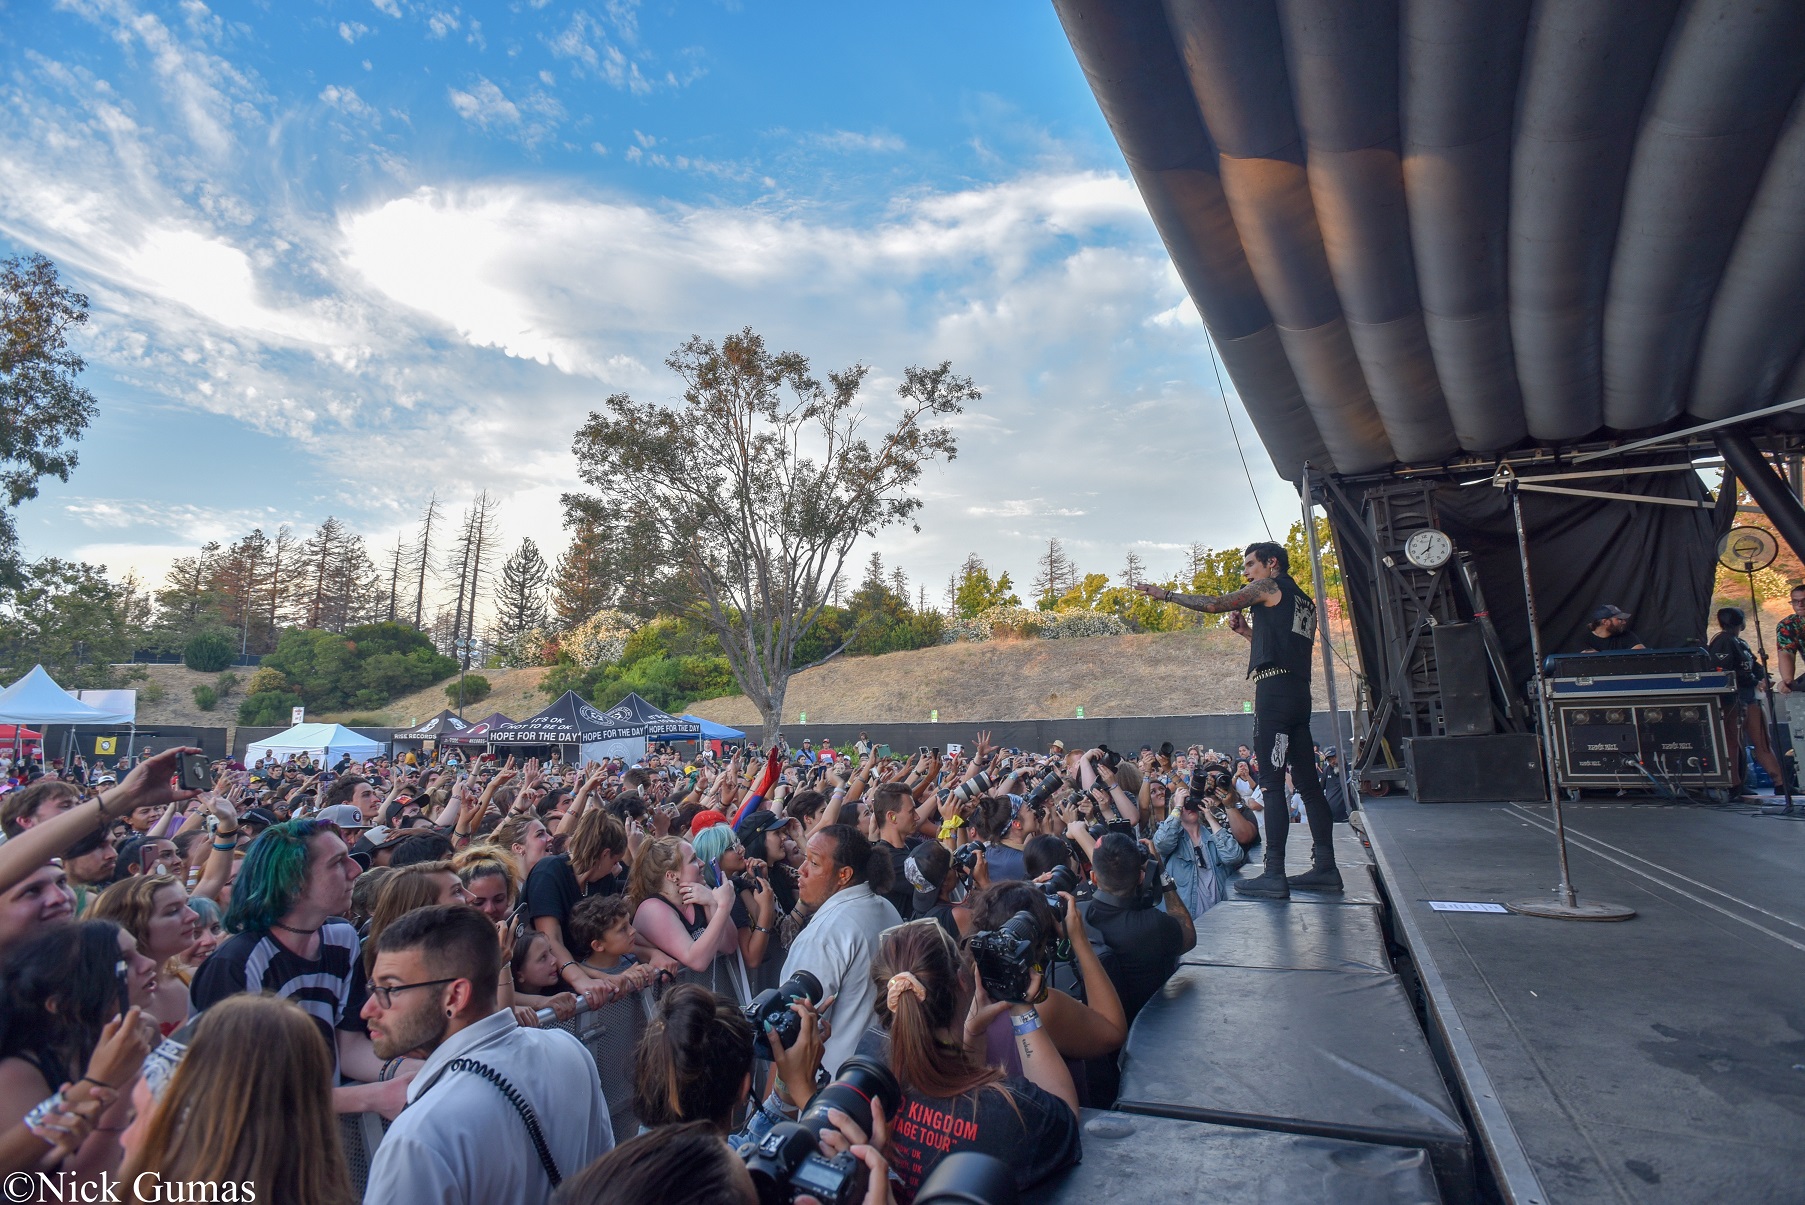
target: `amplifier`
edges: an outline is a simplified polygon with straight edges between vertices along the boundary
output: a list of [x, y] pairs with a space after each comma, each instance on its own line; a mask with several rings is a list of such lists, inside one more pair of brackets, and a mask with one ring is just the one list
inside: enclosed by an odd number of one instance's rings
[[1527, 801], [1545, 799], [1547, 794], [1537, 736], [1533, 733], [1506, 733], [1471, 736], [1454, 736], [1405, 739], [1403, 746], [1411, 797], [1422, 803]]
[[1557, 748], [1557, 782], [1564, 787], [1648, 788], [1650, 776], [1676, 787], [1727, 787], [1733, 781], [1733, 769], [1726, 756], [1720, 694], [1678, 692], [1667, 694], [1634, 693], [1588, 699], [1556, 697], [1551, 703]]
[[1706, 648], [1697, 645], [1659, 649], [1638, 649], [1602, 652], [1547, 655], [1544, 659], [1544, 672], [1555, 678], [1596, 678], [1630, 676], [1675, 675], [1712, 672], [1720, 668]]

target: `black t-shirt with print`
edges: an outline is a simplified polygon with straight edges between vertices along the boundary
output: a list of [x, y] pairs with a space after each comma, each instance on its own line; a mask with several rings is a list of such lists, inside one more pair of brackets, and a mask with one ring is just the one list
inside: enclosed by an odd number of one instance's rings
[[902, 1181], [896, 1198], [901, 1205], [909, 1205], [923, 1182], [948, 1153], [976, 1151], [994, 1156], [1010, 1166], [1023, 1199], [1029, 1190], [1081, 1157], [1080, 1132], [1076, 1116], [1064, 1102], [1022, 1077], [1013, 1077], [955, 1098], [935, 1098], [908, 1091], [890, 1124], [892, 1169]]
[[528, 919], [534, 921], [543, 916], [557, 917], [560, 927], [561, 939], [573, 958], [584, 959], [590, 951], [577, 949], [569, 927], [570, 915], [577, 903], [586, 898], [624, 894], [624, 876], [619, 873], [596, 880], [585, 887], [579, 885], [567, 854], [543, 857], [529, 873], [524, 890]]
[[896, 908], [899, 916], [909, 916], [911, 912], [914, 890], [908, 881], [905, 872], [905, 864], [909, 856], [921, 841], [920, 837], [905, 838], [905, 845], [899, 848], [880, 839], [879, 844], [891, 857], [894, 875], [891, 890], [884, 895]]

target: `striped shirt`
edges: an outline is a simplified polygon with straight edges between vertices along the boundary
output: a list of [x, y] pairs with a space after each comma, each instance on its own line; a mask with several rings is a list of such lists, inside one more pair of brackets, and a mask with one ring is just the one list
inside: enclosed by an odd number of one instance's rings
[[315, 959], [302, 958], [279, 943], [269, 932], [243, 932], [228, 939], [199, 967], [190, 990], [191, 1011], [198, 1013], [229, 996], [244, 992], [266, 992], [295, 1001], [318, 1025], [337, 1066], [336, 1030], [366, 1032], [360, 1013], [368, 992], [362, 967], [358, 934], [351, 924], [335, 918], [320, 929], [320, 947]]

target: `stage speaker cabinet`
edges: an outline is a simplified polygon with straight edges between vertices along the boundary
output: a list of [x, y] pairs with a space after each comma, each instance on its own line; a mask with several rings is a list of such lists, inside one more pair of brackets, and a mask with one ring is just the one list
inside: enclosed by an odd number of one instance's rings
[[1491, 802], [1546, 799], [1546, 788], [1537, 736], [1532, 733], [1507, 733], [1486, 735], [1406, 739], [1403, 743], [1410, 793], [1417, 802]]
[[1449, 736], [1487, 735], [1495, 732], [1488, 657], [1481, 626], [1476, 623], [1439, 624], [1432, 629], [1432, 635], [1442, 709], [1444, 735]]

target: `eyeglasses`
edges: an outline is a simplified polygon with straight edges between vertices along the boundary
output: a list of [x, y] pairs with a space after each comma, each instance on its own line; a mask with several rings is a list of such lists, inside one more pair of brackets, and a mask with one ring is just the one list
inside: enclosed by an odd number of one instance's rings
[[443, 985], [457, 981], [458, 977], [453, 977], [408, 984], [386, 986], [371, 984], [369, 989], [383, 1009], [393, 1008], [392, 998], [394, 994], [412, 989]]

